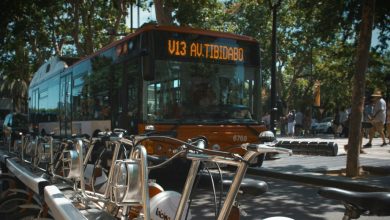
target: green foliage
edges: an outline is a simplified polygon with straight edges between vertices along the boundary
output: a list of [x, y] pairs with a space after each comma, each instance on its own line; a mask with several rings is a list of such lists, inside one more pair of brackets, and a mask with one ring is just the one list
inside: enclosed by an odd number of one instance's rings
[[[94, 52], [115, 39], [117, 36], [107, 35], [107, 28], [113, 29], [115, 33], [123, 33], [127, 32], [125, 25], [125, 16], [127, 12], [127, 7], [132, 1], [118, 0], [120, 1], [102, 0], [87, 1], [77, 0], [49, 1], [48, 0], [26, 1], [17, 1], [5, 0], [0, 2], [0, 6], [3, 10], [0, 16], [0, 57], [1, 61], [0, 66], [1, 84], [0, 89], [2, 96], [11, 95], [17, 105], [14, 109], [25, 111], [24, 107], [27, 99], [27, 86], [31, 79], [33, 74], [43, 62], [53, 55], [63, 55], [79, 57], [83, 57]], [[114, 3], [117, 4], [114, 8]]]
[[[325, 109], [324, 114], [331, 113], [336, 107], [346, 107], [350, 105], [352, 86], [351, 79], [354, 74], [357, 40], [361, 14], [362, 0], [348, 0], [344, 1], [334, 0], [282, 0], [278, 9], [277, 30], [278, 47], [277, 62], [277, 92], [279, 97], [290, 108], [301, 109], [312, 104], [313, 98], [313, 85], [316, 80], [321, 81], [321, 104]], [[49, 1], [50, 0], [20, 1], [2, 0], [0, 6], [3, 10], [0, 16], [0, 68], [2, 93], [12, 94], [15, 98], [21, 97], [25, 100], [27, 96], [23, 86], [15, 86], [19, 83], [28, 85], [32, 75], [44, 61], [53, 55], [62, 55], [84, 57], [119, 37], [107, 33], [125, 33], [129, 31], [125, 24], [125, 17], [130, 3], [135, 4], [136, 0], [95, 0], [91, 1], [71, 0]], [[150, 7], [152, 3], [159, 2], [165, 7], [174, 24], [216, 30], [251, 36], [260, 41], [262, 74], [265, 91], [264, 106], [267, 106], [270, 83], [272, 14], [268, 0], [202, 0], [198, 1], [188, 0], [152, 0], [142, 2], [142, 7]], [[379, 39], [378, 44], [373, 45], [367, 76], [367, 94], [378, 88], [389, 97], [390, 91], [386, 88], [390, 85], [389, 66], [390, 58], [388, 48], [390, 33], [389, 18], [390, 4], [385, 0], [376, 0], [376, 10], [374, 27]], [[18, 91], [12, 90], [19, 87]]]
[[[358, 28], [361, 17], [361, 1], [357, 0], [342, 1], [334, 0], [321, 1], [301, 0], [283, 0], [278, 10], [277, 31], [278, 46], [277, 63], [278, 70], [277, 77], [278, 84], [277, 89], [279, 97], [285, 102], [288, 108], [302, 109], [312, 104], [313, 98], [313, 87], [316, 80], [321, 81], [321, 106], [324, 110], [323, 116], [330, 114], [337, 108], [345, 108], [351, 105], [352, 78], [354, 74]], [[264, 82], [270, 83], [271, 51], [270, 51], [272, 16], [269, 1], [252, 1], [246, 0], [236, 1], [232, 0], [225, 3], [228, 10], [229, 24], [234, 24], [230, 30], [236, 33], [253, 36], [259, 41], [262, 49], [261, 63]], [[373, 52], [368, 77], [371, 92], [375, 88], [385, 89], [384, 82], [386, 70], [384, 63], [389, 63], [389, 55], [385, 56], [384, 48], [387, 48], [389, 33], [388, 21], [390, 8], [382, 0], [378, 0], [377, 5], [378, 11], [375, 25], [380, 33], [380, 43], [376, 48], [377, 53]], [[373, 63], [374, 59], [379, 61]]]

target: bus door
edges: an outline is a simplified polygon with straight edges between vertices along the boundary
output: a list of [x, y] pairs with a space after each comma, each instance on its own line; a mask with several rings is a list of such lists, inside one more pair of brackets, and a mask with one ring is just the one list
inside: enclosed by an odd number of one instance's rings
[[60, 83], [60, 100], [59, 107], [60, 135], [63, 136], [70, 136], [71, 134], [72, 129], [71, 116], [71, 82], [72, 84], [71, 78], [71, 74], [69, 74], [62, 77], [61, 76]]
[[39, 105], [39, 88], [32, 90], [32, 92], [31, 99], [29, 104], [30, 106], [29, 110], [30, 120], [32, 124], [33, 128], [32, 126], [34, 132], [39, 132], [39, 121], [38, 117]]
[[139, 105], [139, 79], [138, 74], [139, 66], [135, 59], [121, 63], [115, 67], [115, 71], [120, 75], [121, 75], [120, 80], [121, 82], [117, 92], [118, 94], [115, 101], [117, 104], [115, 121], [113, 128], [122, 128], [127, 130], [131, 133], [137, 133], [137, 129]]
[[126, 99], [128, 114], [130, 118], [128, 128], [130, 133], [134, 134], [138, 134], [138, 125], [140, 116], [139, 111], [140, 113], [140, 78], [141, 80], [140, 73], [140, 64], [138, 59], [134, 59], [124, 65], [126, 65], [125, 71], [127, 76], [126, 78], [127, 82], [127, 86], [125, 87], [126, 95]]

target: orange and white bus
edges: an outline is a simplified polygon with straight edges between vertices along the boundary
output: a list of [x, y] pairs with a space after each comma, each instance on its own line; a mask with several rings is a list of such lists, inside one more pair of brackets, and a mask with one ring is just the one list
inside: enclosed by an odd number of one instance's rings
[[[253, 38], [234, 34], [183, 27], [164, 26], [148, 24], [122, 39], [112, 43], [91, 55], [79, 60], [61, 57], [54, 57], [40, 67], [34, 76], [29, 88], [29, 118], [37, 130], [55, 133], [62, 136], [69, 136], [73, 134], [87, 134], [92, 135], [98, 131], [109, 130], [116, 128], [123, 128], [134, 134], [144, 133], [146, 127], [153, 125], [156, 133], [163, 135], [169, 135], [183, 140], [200, 135], [208, 137], [210, 148], [233, 151], [232, 146], [247, 142], [259, 142], [259, 132], [266, 130], [265, 126], [259, 123], [260, 115], [261, 85], [259, 44]], [[174, 149], [156, 144], [147, 147], [148, 153], [159, 155], [170, 155]]]

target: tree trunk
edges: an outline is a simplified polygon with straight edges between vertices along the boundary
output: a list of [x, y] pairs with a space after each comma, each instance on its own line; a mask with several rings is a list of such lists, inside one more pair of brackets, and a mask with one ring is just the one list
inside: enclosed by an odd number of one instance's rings
[[79, 56], [81, 55], [85, 55], [84, 51], [82, 48], [82, 46], [79, 41], [80, 22], [79, 20], [80, 16], [80, 5], [78, 1], [75, 1], [72, 5], [73, 11], [71, 11], [73, 18], [73, 29], [71, 34], [76, 48]]
[[173, 19], [172, 14], [173, 10], [172, 7], [168, 6], [169, 5], [164, 5], [164, 0], [154, 0], [154, 2], [156, 14], [157, 23], [160, 24], [173, 24]]
[[365, 73], [367, 69], [369, 53], [372, 31], [375, 1], [376, 0], [363, 0], [363, 10], [357, 49], [355, 69], [355, 73], [353, 79], [353, 87], [351, 112], [349, 130], [349, 137], [348, 144], [349, 148], [347, 156], [346, 175], [350, 177], [354, 177], [359, 175], [359, 155], [362, 143], [361, 124], [363, 114], [365, 86]]

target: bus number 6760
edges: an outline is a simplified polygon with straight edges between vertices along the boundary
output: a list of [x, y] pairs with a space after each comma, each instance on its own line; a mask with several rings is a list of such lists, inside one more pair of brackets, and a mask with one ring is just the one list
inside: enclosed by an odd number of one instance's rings
[[247, 140], [247, 136], [243, 135], [233, 135], [233, 141], [236, 142], [246, 142]]

